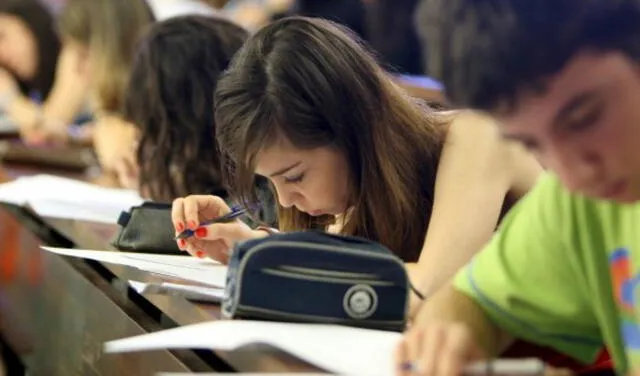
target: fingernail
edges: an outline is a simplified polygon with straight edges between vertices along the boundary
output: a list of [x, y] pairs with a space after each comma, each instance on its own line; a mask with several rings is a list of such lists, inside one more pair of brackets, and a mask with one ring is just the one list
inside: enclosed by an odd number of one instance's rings
[[192, 220], [188, 222], [188, 227], [193, 230], [194, 230], [198, 227], [195, 221]]
[[175, 227], [178, 232], [183, 232], [185, 229], [184, 223], [180, 222], [178, 222]]
[[178, 245], [180, 249], [184, 249], [186, 247], [186, 243], [185, 239], [179, 239], [178, 241]]
[[207, 233], [207, 228], [203, 227], [199, 227], [195, 232], [196, 237], [203, 238], [201, 237], [206, 237]]
[[197, 251], [196, 252], [196, 256], [199, 258], [204, 258], [205, 256], [205, 255], [204, 251], [200, 250], [199, 250]]

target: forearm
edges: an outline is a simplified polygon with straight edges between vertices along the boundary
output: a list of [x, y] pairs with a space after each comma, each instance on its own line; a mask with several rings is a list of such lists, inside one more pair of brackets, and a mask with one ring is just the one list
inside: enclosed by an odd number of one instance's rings
[[491, 231], [489, 234], [471, 234], [468, 231], [469, 236], [463, 239], [455, 238], [455, 235], [451, 235], [446, 241], [432, 242], [428, 242], [422, 251], [419, 262], [413, 266], [410, 275], [417, 289], [427, 296], [432, 295], [450, 281], [458, 270], [465, 266], [490, 238]]
[[500, 328], [491, 321], [479, 305], [474, 302], [471, 298], [456, 290], [450, 283], [442, 288], [425, 302], [421, 308], [412, 326], [414, 327], [422, 325], [430, 321], [435, 321], [457, 323], [462, 323], [468, 327], [486, 357], [489, 358], [497, 356], [509, 346], [513, 341], [513, 337]]
[[63, 133], [72, 122], [77, 110], [75, 105], [56, 103], [47, 103], [40, 105], [23, 96], [17, 96], [11, 103], [8, 109], [9, 116], [16, 125], [23, 130], [28, 130], [40, 127], [43, 130], [58, 133]]

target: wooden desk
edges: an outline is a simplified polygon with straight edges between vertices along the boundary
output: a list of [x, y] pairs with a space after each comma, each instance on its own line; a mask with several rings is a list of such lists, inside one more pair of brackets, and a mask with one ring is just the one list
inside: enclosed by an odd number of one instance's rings
[[[175, 296], [148, 294], [143, 297], [128, 287], [127, 280], [135, 280], [149, 282], [159, 282], [167, 279], [126, 266], [102, 264], [95, 262], [88, 262], [95, 268], [99, 269], [101, 274], [109, 281], [111, 288], [117, 291], [119, 295], [126, 295], [128, 299], [143, 309], [148, 316], [153, 318], [154, 324], [166, 329], [179, 326], [221, 319], [220, 306], [216, 304], [197, 304]], [[216, 351], [214, 356], [210, 351], [197, 351], [198, 355], [215, 363], [215, 359], [220, 360], [221, 364], [215, 365], [216, 370], [234, 370], [244, 372], [319, 372], [319, 369], [280, 351], [262, 346], [253, 347], [231, 352]], [[46, 218], [47, 225], [66, 238], [72, 239], [77, 248], [96, 249], [110, 249], [109, 241], [115, 234], [118, 228], [114, 225], [110, 225], [80, 221]], [[155, 329], [150, 326], [149, 331]]]
[[[31, 375], [149, 375], [160, 369], [180, 371], [212, 369], [196, 357], [179, 357], [167, 351], [111, 355], [106, 356], [101, 353], [102, 343], [108, 340], [145, 333], [146, 318], [139, 308], [109, 290], [107, 282], [83, 260], [66, 260], [59, 256], [43, 252], [38, 248], [42, 241], [35, 236], [34, 231], [43, 237], [48, 237], [46, 231], [37, 228], [34, 223], [25, 224], [22, 217], [20, 221], [6, 209], [0, 209], [0, 254], [2, 262], [4, 280], [0, 292], [0, 330], [4, 340], [18, 356]], [[65, 240], [51, 236], [46, 243], [65, 246]]]
[[[35, 284], [29, 284], [25, 278], [13, 279], [0, 296], [0, 316], [12, 325], [0, 326], [0, 331], [9, 345], [33, 374], [62, 375], [146, 375], [158, 371], [189, 371], [294, 372], [317, 372], [318, 369], [275, 349], [257, 346], [231, 352], [216, 352], [200, 350], [160, 351], [116, 355], [100, 353], [104, 341], [185, 325], [220, 319], [220, 306], [211, 304], [195, 304], [179, 297], [160, 295], [141, 295], [129, 288], [127, 280], [159, 282], [161, 277], [132, 268], [66, 257], [40, 251], [39, 244], [102, 250], [112, 249], [109, 243], [117, 230], [117, 226], [80, 221], [35, 217], [23, 209], [4, 204], [0, 209], [0, 255], [16, 253], [23, 259], [41, 257], [42, 278]], [[61, 174], [59, 170], [37, 166], [6, 164], [0, 170], [0, 182], [26, 174], [43, 173]], [[74, 176], [67, 172], [62, 175], [87, 180], [86, 175]]]

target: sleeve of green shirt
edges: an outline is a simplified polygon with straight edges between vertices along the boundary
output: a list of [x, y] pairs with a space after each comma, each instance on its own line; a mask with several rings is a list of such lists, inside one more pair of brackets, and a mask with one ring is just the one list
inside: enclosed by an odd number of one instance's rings
[[495, 237], [455, 278], [455, 287], [475, 300], [494, 322], [515, 337], [553, 348], [584, 362], [592, 362], [602, 347], [602, 340], [590, 302], [588, 292], [580, 273], [580, 265], [577, 254], [571, 247], [572, 217], [572, 196], [561, 188], [555, 177], [545, 176], [529, 194], [518, 203], [506, 217]]

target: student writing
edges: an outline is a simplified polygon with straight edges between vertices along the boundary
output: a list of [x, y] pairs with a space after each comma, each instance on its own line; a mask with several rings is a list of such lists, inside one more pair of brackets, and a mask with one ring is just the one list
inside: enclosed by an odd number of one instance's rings
[[[500, 140], [491, 121], [472, 113], [436, 113], [409, 97], [371, 57], [365, 49], [338, 26], [324, 20], [293, 17], [274, 22], [252, 35], [236, 56], [229, 70], [219, 81], [215, 98], [218, 145], [231, 167], [227, 180], [242, 202], [252, 202], [255, 174], [267, 177], [273, 186], [279, 203], [278, 214], [279, 230], [286, 231], [318, 228], [337, 233], [361, 236], [382, 243], [409, 264], [413, 279], [427, 295], [444, 282], [490, 238], [503, 209], [526, 193], [536, 179], [541, 167], [527, 153]], [[238, 240], [266, 236], [268, 231], [254, 230], [239, 222], [198, 229], [197, 237], [178, 242], [179, 246], [193, 254], [202, 252], [224, 262], [229, 248]], [[194, 196], [175, 200], [173, 218], [178, 232], [230, 210], [221, 199], [210, 196]]]

